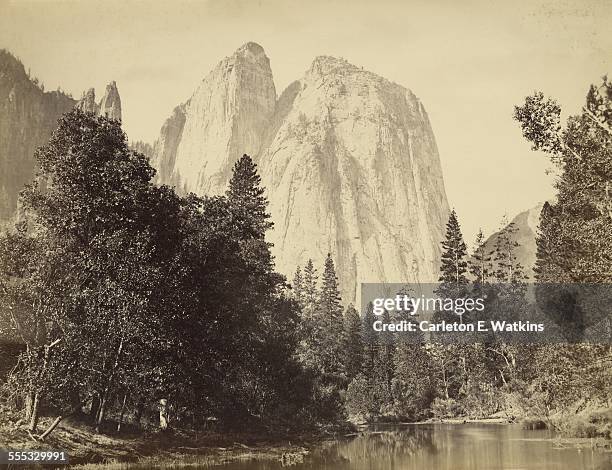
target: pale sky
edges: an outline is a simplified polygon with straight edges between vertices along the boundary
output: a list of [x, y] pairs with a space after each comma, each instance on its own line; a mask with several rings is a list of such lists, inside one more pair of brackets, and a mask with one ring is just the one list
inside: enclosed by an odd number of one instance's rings
[[300, 78], [317, 54], [339, 56], [411, 89], [421, 99], [430, 117], [439, 148], [449, 203], [456, 208], [469, 246], [480, 225], [488, 235], [496, 229], [504, 212], [511, 217], [554, 195], [547, 158], [530, 151], [512, 117], [513, 106], [536, 89], [557, 98], [567, 113], [576, 113], [582, 105], [588, 86], [612, 70], [612, 1], [608, 0], [337, 0], [324, 0], [110, 1], [0, 1], [0, 46], [11, 50], [50, 90], [60, 87], [78, 99], [86, 88], [96, 87], [99, 100], [107, 82], [116, 80], [122, 100], [124, 127], [130, 140], [155, 141], [162, 124], [176, 105], [188, 99], [200, 80], [224, 57], [249, 40], [261, 44], [270, 58], [278, 95], [292, 81]]

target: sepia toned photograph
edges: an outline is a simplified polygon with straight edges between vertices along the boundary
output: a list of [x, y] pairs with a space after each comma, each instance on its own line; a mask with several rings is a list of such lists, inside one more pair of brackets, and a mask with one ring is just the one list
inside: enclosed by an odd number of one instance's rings
[[612, 470], [612, 76], [612, 1], [603, 0], [0, 0], [0, 468], [281, 470]]

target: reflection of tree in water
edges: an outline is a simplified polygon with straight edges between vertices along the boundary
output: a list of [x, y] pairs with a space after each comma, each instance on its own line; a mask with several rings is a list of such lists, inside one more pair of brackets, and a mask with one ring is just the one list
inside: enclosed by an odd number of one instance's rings
[[420, 453], [432, 454], [438, 452], [433, 439], [433, 429], [424, 427], [415, 427], [409, 429], [384, 432], [374, 432], [361, 435], [350, 441], [338, 444], [329, 449], [329, 453], [341, 458], [339, 463], [345, 462], [346, 466], [339, 466], [333, 468], [359, 468], [360, 463], [366, 468], [369, 462], [375, 462], [378, 468], [391, 468], [386, 465], [396, 460], [402, 460], [413, 457]]

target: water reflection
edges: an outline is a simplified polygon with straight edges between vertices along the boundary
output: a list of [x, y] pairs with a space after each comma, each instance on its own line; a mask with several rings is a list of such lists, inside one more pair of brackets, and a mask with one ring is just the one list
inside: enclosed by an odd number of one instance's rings
[[412, 425], [401, 428], [376, 428], [374, 434], [360, 436], [352, 441], [335, 444], [335, 450], [345, 461], [343, 467], [317, 466], [315, 455], [311, 469], [339, 468], [355, 470], [368, 470], [377, 468], [410, 470], [435, 469], [443, 470], [546, 469], [579, 469], [612, 470], [612, 455], [573, 448], [557, 449], [549, 431], [526, 431], [517, 426], [485, 424], [438, 424], [433, 425]]
[[[612, 454], [572, 447], [560, 448], [548, 431], [528, 431], [516, 426], [485, 424], [422, 424], [424, 425], [382, 426], [370, 427], [368, 432], [351, 439], [325, 442], [310, 454], [303, 463], [284, 468], [299, 470], [496, 470], [612, 470]], [[277, 470], [283, 468], [280, 462], [266, 461], [235, 462], [214, 468], [226, 470]]]

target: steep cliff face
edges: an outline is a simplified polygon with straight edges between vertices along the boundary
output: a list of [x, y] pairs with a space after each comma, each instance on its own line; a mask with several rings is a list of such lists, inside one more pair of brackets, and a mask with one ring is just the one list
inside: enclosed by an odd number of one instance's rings
[[18, 193], [33, 177], [35, 168], [34, 153], [37, 147], [46, 142], [55, 128], [59, 117], [73, 107], [77, 101], [58, 91], [44, 92], [35, 79], [30, 78], [20, 61], [5, 50], [0, 50], [0, 220], [6, 220], [14, 214], [17, 205]]
[[[151, 158], [151, 162], [158, 172], [156, 178], [158, 182], [171, 185], [180, 189], [180, 174], [175, 170], [177, 151], [181, 140], [186, 118], [185, 110], [189, 103], [189, 102], [178, 106], [174, 109], [172, 114], [163, 125], [160, 132], [160, 136], [154, 145], [153, 154]], [[228, 158], [225, 155], [221, 158]], [[197, 163], [198, 162], [194, 162], [194, 167]]]
[[270, 237], [279, 270], [289, 274], [310, 257], [320, 261], [330, 251], [336, 260], [344, 298], [355, 301], [359, 282], [403, 282], [432, 281], [437, 279], [441, 239], [449, 212], [435, 139], [424, 107], [411, 91], [341, 60], [330, 57], [317, 57], [302, 80], [291, 85], [281, 97], [259, 163], [263, 183], [267, 190], [275, 228]]
[[248, 153], [256, 158], [270, 204], [270, 210], [275, 227], [269, 236], [279, 271], [290, 275], [309, 258], [320, 264], [329, 251], [336, 260], [344, 301], [355, 301], [359, 282], [435, 281], [437, 277], [441, 240], [449, 212], [435, 139], [424, 107], [411, 91], [342, 60], [329, 57], [317, 57], [302, 79], [291, 84], [277, 100], [268, 59], [260, 46], [249, 43], [221, 62], [201, 84], [189, 101], [177, 107], [162, 128], [152, 161], [159, 171], [159, 180], [198, 194], [217, 194], [225, 191], [233, 164], [241, 154]]
[[22, 63], [7, 51], [0, 49], [0, 222], [7, 221], [15, 214], [19, 192], [23, 186], [31, 181], [35, 172], [34, 151], [47, 141], [57, 126], [58, 119], [76, 105], [84, 110], [107, 116], [114, 119], [121, 120], [121, 103], [115, 82], [108, 84], [104, 97], [98, 105], [95, 101], [95, 93], [93, 89], [88, 90], [78, 102], [71, 97], [59, 91], [45, 92], [38, 82], [27, 74]]
[[191, 191], [202, 194], [218, 194], [224, 191], [234, 163], [242, 153], [259, 154], [262, 139], [274, 110], [276, 95], [269, 61], [260, 45], [248, 42], [229, 57], [220, 62], [202, 82], [189, 100], [175, 109], [172, 115], [163, 126], [160, 138], [155, 146], [153, 162], [160, 172], [159, 181], [173, 184], [183, 191]]

